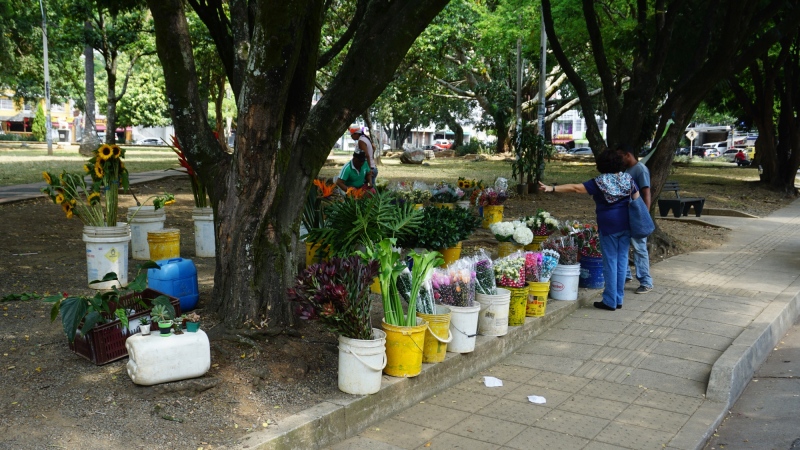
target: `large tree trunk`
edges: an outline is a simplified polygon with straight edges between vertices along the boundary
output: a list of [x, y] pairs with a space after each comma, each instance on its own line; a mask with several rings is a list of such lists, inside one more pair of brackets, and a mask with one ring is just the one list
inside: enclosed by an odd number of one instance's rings
[[[217, 255], [212, 308], [230, 325], [245, 323], [282, 323], [285, 319], [285, 291], [293, 280], [299, 216], [312, 179], [317, 175], [331, 148], [350, 123], [368, 107], [384, 89], [416, 37], [446, 4], [445, 0], [368, 1], [364, 14], [353, 19], [360, 21], [342, 65], [319, 102], [311, 108], [324, 7], [330, 3], [319, 0], [253, 3], [249, 9], [240, 1], [231, 2], [231, 34], [227, 36], [227, 24], [215, 22], [215, 14], [198, 14], [210, 28], [239, 105], [235, 153], [229, 154], [217, 145], [203, 111], [182, 0], [147, 0], [154, 19], [158, 54], [164, 69], [167, 97], [176, 131], [189, 160], [209, 189], [216, 220]], [[360, 55], [381, 54], [381, 64], [371, 65]]]
[[105, 142], [110, 145], [116, 143], [116, 109], [117, 105], [116, 90], [116, 83], [117, 79], [116, 68], [117, 63], [116, 58], [112, 58], [110, 61], [106, 61], [107, 85], [107, 96], [106, 121]]

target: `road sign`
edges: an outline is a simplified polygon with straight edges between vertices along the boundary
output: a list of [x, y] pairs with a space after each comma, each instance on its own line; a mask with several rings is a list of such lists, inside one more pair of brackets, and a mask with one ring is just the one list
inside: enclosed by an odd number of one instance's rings
[[691, 141], [693, 141], [698, 135], [698, 133], [693, 129], [687, 132], [685, 136]]

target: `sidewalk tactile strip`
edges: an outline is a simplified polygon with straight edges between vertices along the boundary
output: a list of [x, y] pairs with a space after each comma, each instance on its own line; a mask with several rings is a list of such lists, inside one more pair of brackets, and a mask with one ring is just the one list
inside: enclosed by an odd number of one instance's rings
[[607, 346], [611, 347], [648, 352], [657, 346], [659, 342], [659, 340], [647, 337], [624, 335], [619, 335], [610, 341]]
[[602, 380], [619, 383], [626, 379], [635, 368], [594, 361], [589, 361], [575, 371], [574, 375], [597, 380]]
[[648, 353], [616, 348], [606, 347], [596, 353], [592, 359], [606, 363], [614, 364], [632, 367], [638, 367], [638, 364], [646, 357]]
[[622, 332], [625, 334], [633, 336], [646, 337], [653, 339], [662, 339], [669, 335], [673, 328], [641, 324], [642, 323], [630, 323]]
[[659, 326], [663, 326], [675, 328], [678, 325], [685, 319], [679, 316], [672, 316], [659, 314], [655, 314], [650, 312], [644, 312], [637, 320], [638, 322], [648, 324]]

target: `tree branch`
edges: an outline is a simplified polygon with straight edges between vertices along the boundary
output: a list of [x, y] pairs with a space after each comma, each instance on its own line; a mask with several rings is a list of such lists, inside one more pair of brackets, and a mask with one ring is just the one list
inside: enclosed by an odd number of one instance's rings
[[356, 30], [360, 24], [367, 5], [367, 0], [358, 0], [353, 18], [345, 32], [327, 51], [318, 58], [317, 63], [317, 68], [318, 70], [330, 63], [344, 48], [354, 35]]

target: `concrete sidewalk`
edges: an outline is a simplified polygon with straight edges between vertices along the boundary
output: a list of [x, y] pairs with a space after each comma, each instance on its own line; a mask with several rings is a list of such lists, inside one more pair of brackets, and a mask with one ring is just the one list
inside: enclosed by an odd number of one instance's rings
[[[22, 201], [42, 197], [44, 197], [40, 190], [45, 186], [44, 182], [17, 185], [5, 186], [0, 187], [0, 205]], [[186, 176], [182, 173], [174, 170], [158, 170], [149, 172], [129, 173], [129, 184], [133, 185], [137, 184], [174, 176]]]
[[[702, 448], [755, 371], [797, 317], [800, 288], [800, 200], [762, 219], [706, 217], [709, 222], [733, 229], [729, 243], [715, 249], [676, 256], [651, 267], [656, 284], [651, 294], [635, 295], [636, 282], [629, 284], [623, 309], [612, 312], [587, 307], [600, 291], [583, 291], [581, 303], [550, 301], [546, 318], [528, 318], [525, 325], [500, 338], [480, 337], [474, 354], [450, 355], [443, 363], [425, 366], [420, 376], [409, 380], [385, 377], [381, 392], [365, 397], [343, 395], [244, 439], [243, 448], [308, 448], [332, 446], [336, 449], [488, 448], [687, 449]], [[485, 374], [502, 379], [504, 387], [486, 389], [481, 382]], [[546, 397], [544, 406], [528, 402], [529, 394]]]

